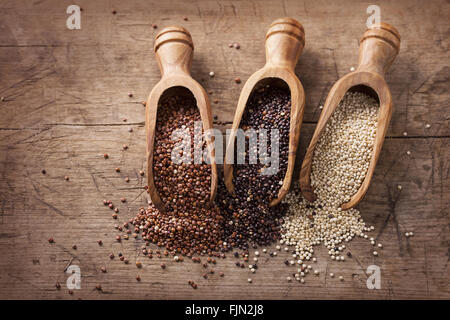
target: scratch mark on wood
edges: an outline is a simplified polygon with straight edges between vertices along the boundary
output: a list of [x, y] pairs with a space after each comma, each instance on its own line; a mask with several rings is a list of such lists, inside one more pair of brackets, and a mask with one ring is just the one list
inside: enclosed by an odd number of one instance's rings
[[48, 203], [41, 199], [35, 196], [32, 197], [48, 207], [49, 208], [59, 215], [65, 217], [65, 215], [63, 211], [55, 207], [49, 203]]

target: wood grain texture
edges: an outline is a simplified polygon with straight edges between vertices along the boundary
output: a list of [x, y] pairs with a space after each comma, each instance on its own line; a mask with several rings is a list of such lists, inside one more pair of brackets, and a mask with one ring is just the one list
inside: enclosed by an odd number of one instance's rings
[[293, 173], [304, 112], [305, 102], [305, 95], [303, 87], [294, 70], [305, 44], [305, 32], [301, 23], [291, 18], [282, 18], [275, 20], [269, 27], [265, 39], [266, 64], [252, 75], [245, 83], [238, 100], [230, 135], [226, 151], [224, 166], [224, 180], [228, 191], [233, 194], [235, 193], [233, 182], [233, 168], [235, 149], [236, 136], [248, 101], [253, 93], [263, 85], [282, 86], [286, 87], [290, 91], [291, 99], [288, 164], [283, 182], [278, 192], [277, 197], [270, 202], [270, 207], [280, 203], [289, 190], [291, 183]]
[[[376, 259], [368, 242], [356, 239], [348, 245], [354, 257], [343, 263], [332, 262], [322, 247], [317, 249], [319, 277], [308, 277], [305, 285], [284, 280], [293, 270], [282, 263], [289, 254], [281, 253], [275, 258], [261, 257], [258, 273], [237, 269], [231, 256], [218, 262], [215, 275], [206, 280], [201, 277], [202, 268], [199, 264], [167, 262], [167, 270], [161, 270], [158, 259], [144, 259], [135, 240], [114, 242], [116, 232], [110, 210], [101, 204], [103, 199], [112, 199], [120, 208], [119, 221], [128, 220], [147, 201], [143, 194], [146, 178], [139, 175], [139, 170], [146, 168], [145, 113], [141, 103], [161, 77], [152, 48], [155, 35], [165, 26], [182, 25], [192, 33], [196, 49], [191, 73], [220, 103], [212, 105], [212, 112], [225, 126], [214, 125], [220, 129], [230, 128], [241, 87], [232, 81], [237, 75], [244, 81], [266, 61], [262, 49], [266, 28], [276, 18], [290, 16], [300, 21], [307, 32], [306, 45], [296, 69], [306, 92], [305, 111], [294, 176], [298, 176], [300, 165], [320, 114], [318, 106], [323, 104], [332, 85], [356, 65], [360, 37], [365, 28], [367, 1], [207, 1], [187, 2], [178, 0], [165, 2], [102, 0], [77, 2], [83, 8], [81, 30], [68, 30], [65, 25], [67, 1], [0, 1], [0, 96], [5, 97], [0, 106], [0, 298], [52, 299], [179, 298], [229, 299], [236, 298], [308, 299], [317, 298], [342, 299], [450, 298], [448, 257], [449, 251], [449, 89], [449, 4], [445, 1], [377, 1], [384, 21], [396, 26], [402, 36], [402, 49], [386, 75], [394, 105], [391, 122], [370, 187], [364, 199], [358, 206], [367, 223], [376, 226], [375, 237], [385, 245]], [[65, 285], [68, 275], [63, 272], [69, 262], [81, 267], [82, 289], [69, 296]], [[365, 270], [371, 263], [381, 267], [381, 290], [367, 290]], [[116, 258], [119, 250], [131, 260], [127, 266]], [[328, 272], [344, 275], [345, 282], [327, 277]], [[228, 42], [240, 42], [241, 50], [228, 48]], [[191, 278], [200, 287], [195, 291], [186, 283]], [[134, 266], [136, 259], [144, 263], [141, 270]], [[405, 238], [405, 231], [414, 231], [415, 237]], [[104, 289], [102, 293], [93, 289], [98, 282]], [[63, 285], [59, 292], [54, 286], [57, 280]], [[112, 251], [117, 255], [114, 261], [107, 256]], [[46, 241], [51, 235], [56, 241], [51, 245]], [[101, 265], [107, 266], [107, 274], [100, 271]], [[217, 74], [214, 78], [207, 77], [210, 70]], [[105, 151], [111, 156], [107, 161], [102, 157]], [[226, 273], [222, 280], [217, 276], [219, 271]], [[129, 200], [122, 205], [119, 197], [125, 197]], [[139, 283], [134, 279], [138, 273], [143, 280]], [[129, 145], [129, 150], [121, 150], [124, 143]], [[125, 175], [130, 177], [130, 183], [123, 182]], [[157, 30], [152, 30], [151, 23], [159, 25]], [[103, 239], [103, 247], [97, 244], [97, 239]], [[246, 283], [249, 276], [253, 278], [253, 284]]]

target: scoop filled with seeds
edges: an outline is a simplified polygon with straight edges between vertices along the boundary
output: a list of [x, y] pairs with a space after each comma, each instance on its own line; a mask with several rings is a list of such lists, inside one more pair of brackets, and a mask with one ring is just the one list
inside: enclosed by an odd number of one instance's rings
[[153, 88], [146, 103], [146, 125], [147, 147], [148, 177], [148, 192], [155, 207], [160, 211], [168, 209], [175, 212], [186, 206], [203, 207], [213, 201], [216, 193], [217, 185], [217, 171], [216, 167], [214, 145], [209, 135], [202, 134], [212, 129], [212, 119], [210, 103], [206, 92], [199, 83], [191, 77], [190, 72], [194, 47], [190, 33], [182, 27], [169, 27], [164, 29], [156, 36], [154, 48], [162, 76], [161, 80]]
[[231, 132], [228, 141], [224, 167], [224, 173], [225, 185], [230, 193], [249, 201], [256, 200], [271, 206], [277, 205], [289, 191], [304, 110], [305, 99], [304, 90], [294, 71], [295, 66], [303, 50], [305, 38], [304, 30], [301, 24], [293, 18], [283, 18], [273, 21], [266, 35], [265, 49], [266, 53], [266, 65], [250, 77], [243, 87], [238, 103]]
[[[363, 167], [359, 167], [360, 173], [352, 186], [346, 186], [354, 191], [349, 196], [342, 198], [341, 209], [346, 210], [354, 207], [361, 201], [368, 189], [377, 162], [392, 113], [392, 104], [391, 93], [385, 80], [384, 75], [397, 55], [400, 47], [400, 36], [397, 30], [389, 24], [381, 23], [370, 28], [365, 32], [360, 42], [359, 55], [359, 64], [356, 70], [346, 75], [336, 82], [330, 91], [304, 159], [302, 165], [300, 176], [300, 188], [304, 197], [311, 202], [315, 201], [318, 195], [312, 182], [311, 174], [313, 169], [314, 157], [326, 157], [326, 154], [318, 154], [316, 150], [323, 134], [327, 133], [328, 123], [334, 121], [334, 114], [343, 99], [358, 99], [360, 95], [352, 95], [348, 92], [357, 92], [371, 96], [376, 100], [379, 105], [378, 117], [374, 128], [376, 132], [370, 154], [361, 155], [367, 162]], [[355, 136], [349, 136], [348, 139], [357, 139], [353, 141], [349, 140], [342, 141], [343, 150], [348, 151], [344, 145], [354, 143], [359, 149], [367, 146], [358, 144], [365, 143], [358, 137], [358, 132], [366, 128], [355, 128]], [[335, 176], [335, 172], [327, 170], [328, 177]], [[361, 158], [352, 159], [351, 165], [356, 164]], [[346, 174], [352, 174], [348, 169]]]

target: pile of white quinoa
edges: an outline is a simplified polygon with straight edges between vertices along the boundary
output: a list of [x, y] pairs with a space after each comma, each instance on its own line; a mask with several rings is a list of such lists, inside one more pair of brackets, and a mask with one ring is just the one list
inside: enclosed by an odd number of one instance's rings
[[[323, 243], [327, 248], [332, 260], [344, 261], [345, 242], [350, 241], [355, 235], [368, 238], [366, 232], [374, 230], [374, 226], [367, 228], [357, 209], [342, 210], [340, 206], [349, 200], [358, 190], [366, 174], [370, 160], [376, 133], [376, 128], [379, 105], [375, 99], [363, 93], [357, 92], [348, 92], [341, 101], [328, 122], [315, 150], [312, 162], [311, 182], [318, 199], [312, 203], [300, 197], [297, 185], [286, 197], [284, 201], [290, 205], [288, 213], [282, 228], [282, 244], [295, 247], [294, 258], [299, 265], [305, 260], [310, 260], [314, 251], [313, 246]], [[379, 254], [374, 250], [374, 255]], [[371, 242], [375, 243], [372, 237]]]

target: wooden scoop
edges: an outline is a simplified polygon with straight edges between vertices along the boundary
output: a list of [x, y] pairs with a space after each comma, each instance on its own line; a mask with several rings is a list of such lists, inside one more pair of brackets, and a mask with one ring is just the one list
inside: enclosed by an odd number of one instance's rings
[[266, 63], [264, 67], [252, 75], [247, 81], [242, 89], [235, 114], [231, 132], [227, 148], [224, 169], [224, 177], [226, 186], [229, 192], [234, 194], [233, 175], [233, 168], [234, 148], [236, 135], [236, 131], [239, 127], [247, 102], [254, 91], [265, 85], [282, 86], [289, 88], [291, 95], [290, 130], [289, 135], [289, 147], [288, 164], [287, 169], [283, 183], [279, 190], [277, 197], [271, 201], [270, 206], [278, 204], [288, 192], [290, 187], [300, 133], [304, 110], [305, 100], [304, 90], [301, 83], [295, 74], [294, 69], [301, 54], [305, 43], [305, 35], [303, 27], [299, 22], [291, 18], [282, 18], [274, 21], [270, 26], [265, 38]]
[[[155, 139], [155, 130], [157, 115], [158, 103], [163, 95], [176, 95], [183, 94], [186, 90], [190, 91], [196, 100], [198, 109], [200, 113], [204, 131], [212, 129], [212, 119], [210, 103], [206, 92], [200, 84], [191, 77], [190, 72], [193, 54], [193, 42], [190, 34], [184, 27], [172, 26], [164, 29], [158, 33], [155, 40], [154, 49], [162, 76], [161, 80], [157, 83], [150, 93], [146, 103], [146, 129], [147, 151], [148, 183], [150, 198], [154, 205], [160, 210], [164, 210], [164, 206], [157, 190], [155, 186], [153, 172], [153, 158], [154, 146], [158, 143]], [[211, 182], [210, 201], [213, 201], [216, 193], [217, 185], [217, 170], [216, 166], [214, 144], [212, 140], [207, 137], [206, 139], [211, 165]]]
[[392, 100], [390, 91], [387, 84], [384, 79], [384, 75], [399, 52], [400, 44], [400, 36], [397, 30], [392, 26], [382, 22], [380, 25], [372, 27], [366, 31], [360, 41], [359, 56], [359, 62], [356, 70], [346, 75], [337, 81], [332, 88], [327, 98], [313, 136], [302, 164], [300, 176], [300, 188], [304, 197], [311, 202], [316, 201], [316, 196], [311, 185], [311, 180], [310, 178], [312, 162], [316, 145], [320, 138], [326, 126], [327, 122], [343, 97], [350, 90], [364, 92], [377, 98], [379, 102], [379, 110], [377, 128], [373, 152], [365, 178], [359, 189], [351, 198], [349, 202], [342, 204], [342, 209], [347, 210], [357, 205], [363, 198], [369, 186], [381, 149], [390, 120], [392, 111]]

